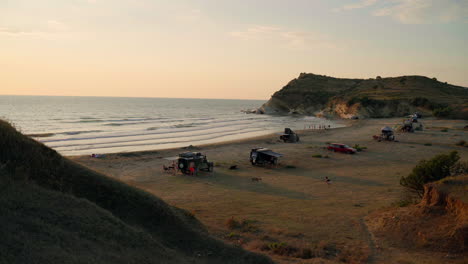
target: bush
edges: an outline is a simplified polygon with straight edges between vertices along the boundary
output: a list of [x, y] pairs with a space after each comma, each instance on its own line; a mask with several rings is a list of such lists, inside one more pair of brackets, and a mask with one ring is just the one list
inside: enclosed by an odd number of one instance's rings
[[355, 149], [356, 149], [356, 151], [360, 152], [368, 148], [366, 147], [362, 147], [358, 144], [356, 144], [352, 147]]
[[266, 251], [270, 251], [277, 255], [284, 256], [291, 256], [296, 255], [299, 249], [293, 246], [288, 245], [284, 242], [274, 242], [266, 244], [261, 248]]
[[466, 141], [462, 140], [461, 140], [455, 144], [458, 146], [466, 146], [467, 145]]
[[242, 232], [255, 232], [259, 231], [259, 228], [255, 225], [253, 224], [257, 222], [258, 221], [245, 219], [238, 221], [232, 217], [226, 221], [226, 227], [231, 230], [237, 229], [241, 231]]
[[452, 166], [451, 171], [451, 176], [455, 176], [459, 175], [468, 174], [468, 161], [460, 161], [458, 162]]
[[430, 105], [430, 101], [426, 98], [422, 97], [417, 97], [410, 100], [410, 104], [416, 107], [428, 107]]
[[322, 158], [322, 155], [320, 154], [314, 154], [316, 155], [312, 155], [312, 157], [317, 158]]
[[448, 106], [449, 107], [439, 108], [435, 108], [432, 112], [434, 116], [439, 117], [446, 117], [450, 116], [453, 112], [453, 110], [452, 108]]
[[446, 128], [442, 129], [441, 128], [441, 132], [448, 132], [448, 129]]
[[237, 228], [241, 227], [240, 226], [240, 224], [236, 219], [235, 221], [234, 217], [229, 218], [226, 222], [226, 227], [231, 230]]
[[416, 193], [421, 197], [423, 196], [424, 188], [424, 184], [431, 182], [437, 181], [451, 175], [450, 174], [451, 167], [460, 159], [458, 152], [454, 151], [448, 154], [442, 154], [438, 155], [427, 161], [425, 160], [420, 161], [418, 165], [413, 169], [412, 173], [405, 177], [401, 177], [400, 182], [401, 185]]
[[432, 146], [432, 143], [425, 143], [424, 146]]

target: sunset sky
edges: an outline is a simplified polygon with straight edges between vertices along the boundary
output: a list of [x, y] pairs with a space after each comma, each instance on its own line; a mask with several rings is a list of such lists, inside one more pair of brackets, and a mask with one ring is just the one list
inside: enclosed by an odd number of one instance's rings
[[148, 0], [0, 0], [0, 94], [38, 95], [109, 96], [210, 98], [266, 99], [290, 80], [305, 72], [341, 77], [373, 78], [377, 76], [423, 75], [461, 86], [468, 86], [468, 0], [253, 0], [172, 0], [168, 1]]

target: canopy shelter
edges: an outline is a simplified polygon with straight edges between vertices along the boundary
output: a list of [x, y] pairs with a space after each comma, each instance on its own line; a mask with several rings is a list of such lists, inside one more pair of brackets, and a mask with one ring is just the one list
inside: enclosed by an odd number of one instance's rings
[[380, 130], [383, 132], [393, 132], [393, 129], [387, 126], [384, 127]]
[[260, 149], [258, 150], [257, 151], [257, 152], [261, 152], [263, 154], [279, 158], [284, 156], [282, 155], [284, 154], [282, 154], [275, 152], [272, 151], [268, 149]]
[[255, 148], [251, 150], [250, 155], [250, 160], [253, 166], [254, 165], [263, 165], [270, 164], [274, 165], [278, 163], [278, 159], [284, 155], [270, 150], [266, 148]]

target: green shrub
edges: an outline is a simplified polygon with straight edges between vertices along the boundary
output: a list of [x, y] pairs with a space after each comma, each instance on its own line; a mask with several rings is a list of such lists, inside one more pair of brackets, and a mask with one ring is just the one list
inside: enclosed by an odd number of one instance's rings
[[285, 168], [290, 169], [294, 169], [297, 167], [293, 165], [286, 165]]
[[362, 147], [358, 144], [356, 144], [352, 147], [355, 149], [356, 149], [356, 151], [360, 152], [368, 148], [366, 147]]
[[432, 112], [435, 117], [446, 117], [450, 116], [453, 112], [453, 110], [452, 108], [448, 106], [449, 107], [443, 107], [445, 108], [439, 107], [440, 108], [435, 108]]
[[413, 169], [412, 173], [405, 177], [401, 177], [400, 184], [405, 187], [422, 197], [424, 190], [424, 184], [431, 182], [437, 181], [451, 175], [450, 174], [451, 167], [460, 159], [458, 152], [454, 151], [448, 154], [441, 154], [436, 156], [429, 160], [424, 160], [420, 161], [418, 165]]
[[236, 219], [235, 221], [234, 217], [229, 218], [226, 222], [226, 227], [231, 230], [237, 228], [241, 227], [240, 226], [240, 224]]
[[432, 143], [425, 143], [424, 146], [432, 146]]
[[459, 175], [468, 174], [468, 161], [459, 161], [451, 167], [451, 176], [455, 176]]
[[448, 132], [448, 129], [446, 128], [442, 129], [441, 128], [441, 132]]
[[299, 249], [293, 246], [288, 245], [284, 242], [273, 242], [267, 244], [262, 247], [263, 250], [270, 251], [277, 255], [284, 256], [295, 256], [299, 250]]
[[461, 140], [457, 142], [456, 145], [459, 146], [466, 146], [467, 144], [465, 140]]
[[425, 107], [429, 105], [430, 103], [430, 102], [427, 98], [421, 97], [417, 97], [410, 100], [410, 104], [417, 107]]
[[231, 230], [237, 229], [241, 231], [242, 232], [255, 232], [259, 231], [259, 228], [255, 225], [254, 224], [258, 221], [245, 219], [238, 221], [232, 217], [226, 221], [226, 227]]
[[230, 233], [226, 236], [228, 239], [239, 239], [240, 237], [240, 235], [234, 232], [232, 232]]
[[314, 154], [316, 155], [312, 155], [312, 157], [317, 158], [322, 158], [322, 155], [320, 154]]

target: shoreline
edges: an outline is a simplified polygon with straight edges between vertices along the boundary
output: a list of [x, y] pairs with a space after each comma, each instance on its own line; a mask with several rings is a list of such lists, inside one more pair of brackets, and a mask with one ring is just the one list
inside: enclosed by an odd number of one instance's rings
[[[181, 147], [177, 147], [158, 149], [144, 150], [126, 151], [105, 153], [96, 153], [96, 154], [108, 156], [116, 156], [128, 154], [129, 155], [142, 156], [162, 152], [171, 152], [177, 150], [181, 150], [190, 151], [191, 149], [195, 151], [198, 149], [218, 147], [221, 147], [233, 144], [243, 144], [251, 142], [255, 142], [261, 140], [273, 139], [277, 140], [279, 136], [275, 133], [271, 133], [263, 135], [223, 141], [211, 143], [196, 145], [192, 145]], [[345, 129], [356, 125], [365, 120], [355, 120], [339, 119], [343, 124], [344, 126], [334, 128], [326, 129], [309, 129], [293, 130], [301, 136], [301, 134], [310, 134], [333, 130]], [[88, 157], [92, 154], [86, 155], [78, 154], [80, 155], [64, 155], [64, 157], [71, 158]]]

